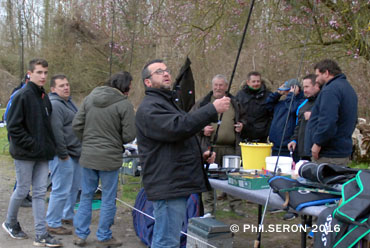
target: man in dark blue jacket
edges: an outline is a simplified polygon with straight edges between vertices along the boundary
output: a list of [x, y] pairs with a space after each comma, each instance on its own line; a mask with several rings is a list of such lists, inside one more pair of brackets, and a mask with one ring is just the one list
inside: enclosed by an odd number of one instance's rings
[[[209, 157], [210, 151], [202, 153], [199, 142], [195, 135], [203, 129], [207, 124], [217, 121], [217, 114], [226, 112], [230, 105], [230, 98], [226, 97], [216, 99], [213, 103], [209, 103], [195, 111], [188, 113], [181, 110], [174, 101], [171, 76], [166, 64], [161, 60], [153, 60], [144, 66], [142, 73], [142, 78], [146, 89], [145, 96], [136, 113], [137, 141], [142, 164], [144, 188], [149, 200], [153, 201], [155, 222], [151, 247], [155, 248], [164, 247], [180, 247], [180, 233], [185, 216], [187, 197], [192, 193], [206, 192], [208, 181], [203, 166], [202, 160]], [[214, 153], [207, 162], [214, 162]]]
[[313, 107], [311, 117], [307, 125], [305, 138], [305, 149], [306, 153], [311, 154], [313, 160], [317, 163], [331, 163], [339, 165], [344, 165], [348, 164], [350, 156], [352, 152], [352, 136], [357, 120], [357, 107], [358, 101], [356, 93], [349, 83], [336, 62], [332, 60], [325, 59], [315, 65], [316, 82], [323, 86], [321, 91]]

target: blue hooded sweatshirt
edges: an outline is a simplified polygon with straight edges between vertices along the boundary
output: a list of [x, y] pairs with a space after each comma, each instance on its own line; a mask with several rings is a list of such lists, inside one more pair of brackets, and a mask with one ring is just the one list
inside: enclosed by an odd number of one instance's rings
[[[280, 100], [281, 95], [277, 92], [271, 93], [266, 100], [266, 107], [269, 111], [273, 112], [273, 117], [269, 133], [269, 139], [273, 144], [273, 150], [278, 151], [282, 139], [283, 139], [282, 148], [281, 152], [289, 152], [287, 145], [290, 141], [290, 137], [293, 135], [296, 124], [296, 113], [298, 106], [304, 101], [303, 90], [298, 95], [294, 97], [293, 93], [288, 94], [285, 100]], [[284, 137], [282, 137], [287, 116], [288, 114], [289, 118], [287, 125]], [[288, 112], [290, 103], [293, 99], [292, 105], [289, 114]]]

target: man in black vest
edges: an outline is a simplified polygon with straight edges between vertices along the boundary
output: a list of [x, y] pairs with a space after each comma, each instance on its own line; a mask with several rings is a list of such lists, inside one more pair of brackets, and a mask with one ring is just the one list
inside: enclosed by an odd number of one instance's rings
[[304, 140], [306, 125], [309, 119], [311, 114], [311, 110], [320, 91], [320, 85], [316, 81], [316, 76], [313, 74], [309, 74], [303, 78], [302, 84], [305, 97], [306, 98], [298, 108], [297, 111], [297, 117], [296, 121], [297, 125], [295, 128], [293, 136], [291, 138], [292, 142], [288, 143], [288, 149], [291, 151], [297, 149], [299, 158], [302, 160], [310, 160], [310, 158], [304, 151]]

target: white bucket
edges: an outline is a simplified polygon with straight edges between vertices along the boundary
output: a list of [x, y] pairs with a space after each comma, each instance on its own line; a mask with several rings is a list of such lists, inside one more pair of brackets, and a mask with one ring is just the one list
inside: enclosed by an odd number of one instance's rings
[[[291, 157], [287, 157], [281, 156], [280, 155], [277, 167], [276, 172], [280, 169], [282, 173], [292, 174], [291, 173], [291, 169], [292, 163], [293, 161]], [[266, 157], [265, 162], [266, 160], [266, 169], [270, 171], [274, 171], [275, 166], [277, 158], [277, 156], [268, 156], [270, 157]]]

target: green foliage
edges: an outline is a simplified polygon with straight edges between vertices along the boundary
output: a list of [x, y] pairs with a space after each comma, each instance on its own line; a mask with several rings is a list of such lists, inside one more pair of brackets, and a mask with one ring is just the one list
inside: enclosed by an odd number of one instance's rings
[[351, 162], [349, 165], [349, 167], [353, 168], [364, 169], [370, 169], [370, 164], [368, 163], [361, 163]]
[[[7, 130], [5, 126], [4, 127], [0, 127], [0, 154], [3, 155], [9, 155], [9, 144], [7, 136]], [[0, 116], [4, 115], [5, 109], [0, 109]]]

